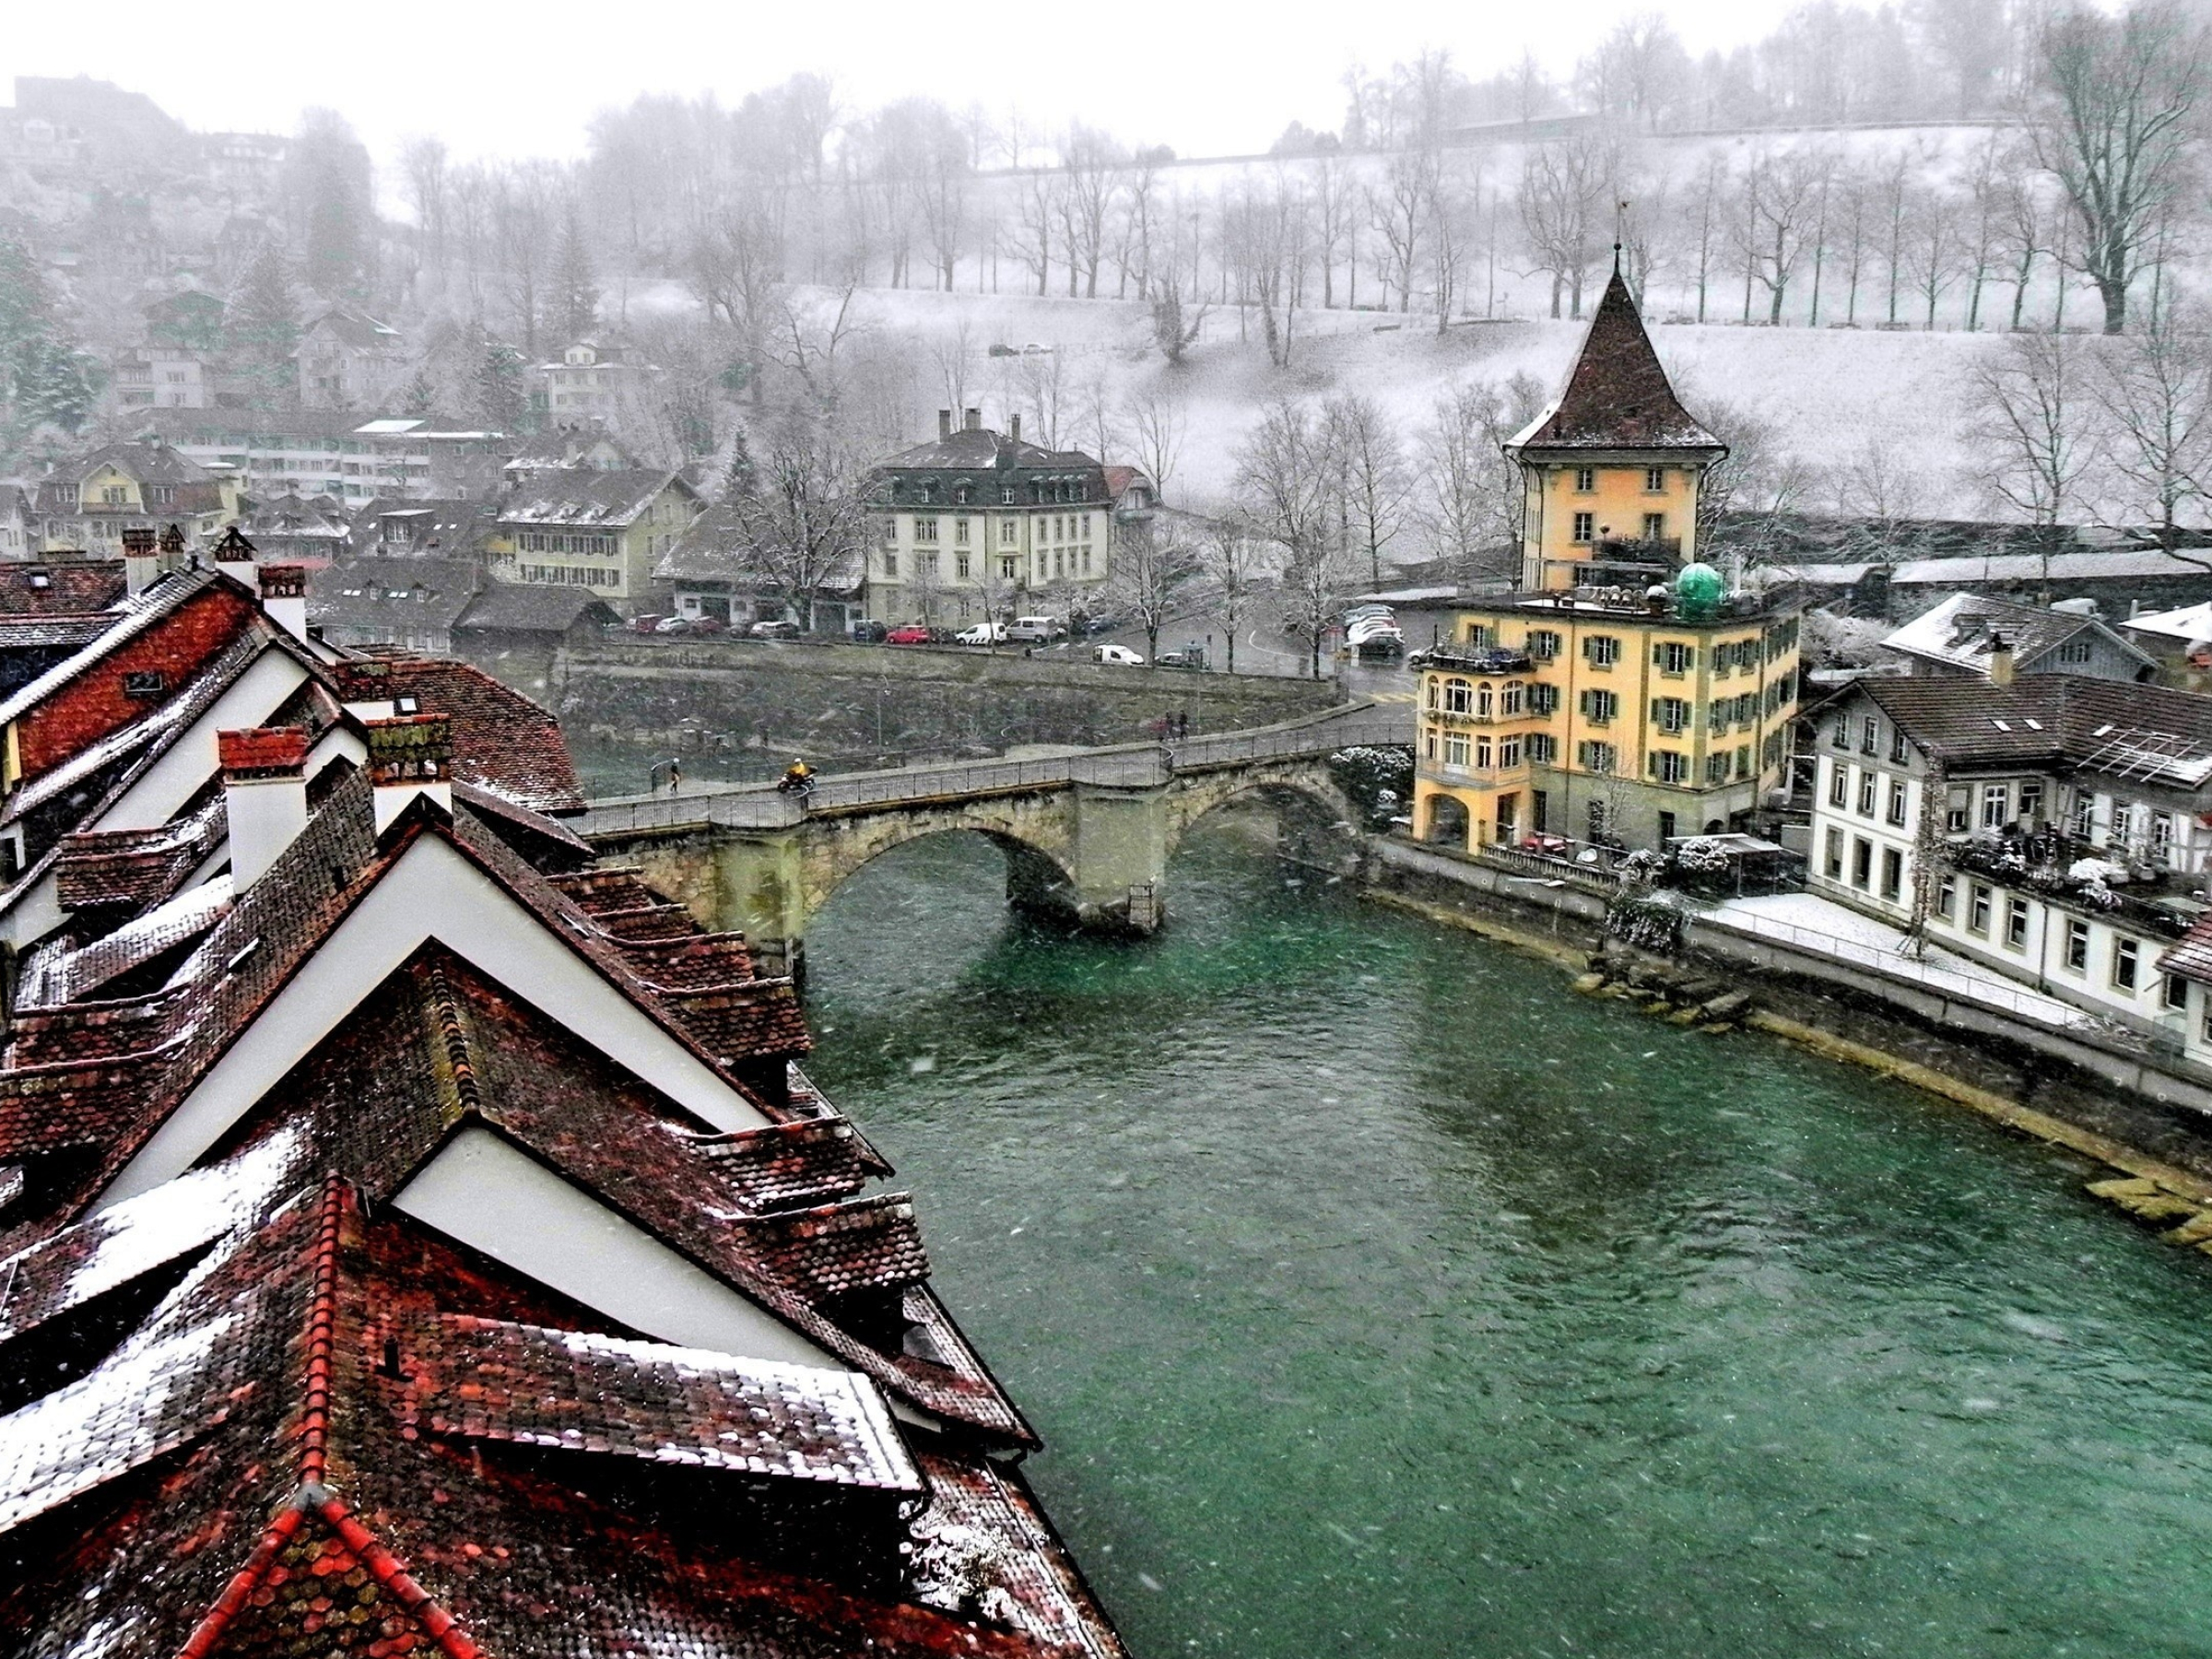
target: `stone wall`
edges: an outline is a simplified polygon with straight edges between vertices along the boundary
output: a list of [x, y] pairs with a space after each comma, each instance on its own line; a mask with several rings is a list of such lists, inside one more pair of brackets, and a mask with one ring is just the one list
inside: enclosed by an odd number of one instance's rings
[[835, 644], [640, 639], [565, 649], [542, 665], [517, 655], [482, 665], [553, 709], [574, 739], [665, 753], [801, 755], [836, 769], [1004, 752], [1026, 745], [1107, 746], [1153, 736], [1163, 715], [1182, 717], [1192, 734], [1265, 725], [1325, 709], [1343, 700], [1335, 683], [1256, 676], [1125, 668], [1002, 653]]

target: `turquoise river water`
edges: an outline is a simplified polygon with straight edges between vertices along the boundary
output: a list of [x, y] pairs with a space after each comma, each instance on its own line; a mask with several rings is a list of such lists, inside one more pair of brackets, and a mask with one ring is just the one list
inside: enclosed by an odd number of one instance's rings
[[1340, 887], [1298, 884], [1231, 834], [1200, 832], [1172, 865], [1171, 930], [1139, 946], [1071, 938], [1006, 914], [999, 854], [970, 836], [916, 842], [865, 867], [822, 913], [808, 941], [818, 1074], [921, 1196], [939, 1287], [1049, 1442], [1030, 1473], [1139, 1656], [1500, 1655], [2212, 1655], [2212, 1259], [2159, 1244], [2079, 1191], [2088, 1167], [1921, 1096], [1756, 1037], [1690, 1034], [1569, 993], [1557, 972], [1487, 943], [1363, 905]]

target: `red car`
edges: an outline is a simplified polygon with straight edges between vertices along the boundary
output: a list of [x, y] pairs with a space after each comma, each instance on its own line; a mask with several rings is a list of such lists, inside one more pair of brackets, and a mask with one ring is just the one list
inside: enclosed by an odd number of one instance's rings
[[919, 624], [910, 624], [894, 628], [888, 630], [885, 637], [887, 643], [894, 645], [917, 645], [932, 643], [932, 629]]

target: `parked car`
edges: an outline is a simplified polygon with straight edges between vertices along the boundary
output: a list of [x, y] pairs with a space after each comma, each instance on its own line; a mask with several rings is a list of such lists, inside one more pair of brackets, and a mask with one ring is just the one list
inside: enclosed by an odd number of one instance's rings
[[751, 637], [767, 640], [783, 640], [800, 637], [804, 630], [797, 622], [788, 619], [766, 619], [753, 623], [747, 631]]
[[659, 614], [641, 614], [631, 619], [629, 626], [636, 633], [651, 635], [659, 631], [659, 624], [670, 618]]
[[1092, 657], [1095, 663], [1119, 665], [1138, 666], [1144, 665], [1146, 660], [1143, 655], [1129, 648], [1116, 644], [1106, 644], [1094, 647]]
[[1100, 634], [1113, 631], [1120, 626], [1119, 618], [1110, 615], [1092, 615], [1082, 618], [1079, 626], [1081, 632], [1088, 637], [1094, 637]]
[[888, 629], [883, 621], [872, 618], [857, 618], [848, 625], [848, 635], [854, 642], [870, 643], [885, 642]]
[[885, 642], [893, 645], [922, 645], [933, 642], [934, 629], [917, 623], [910, 623], [892, 628], [884, 636]]
[[701, 615], [689, 620], [689, 625], [686, 631], [695, 634], [707, 635], [721, 634], [728, 631], [729, 624], [723, 618], [710, 615]]
[[1154, 661], [1157, 667], [1199, 671], [1206, 667], [1204, 651], [1179, 651], [1161, 652]]
[[688, 619], [679, 616], [668, 616], [658, 619], [653, 630], [655, 634], [665, 635], [680, 634], [688, 631], [690, 625]]
[[1006, 631], [1006, 638], [1011, 642], [1031, 645], [1053, 643], [1066, 637], [1066, 628], [1058, 618], [1047, 616], [1027, 616], [1018, 618]]
[[958, 642], [963, 645], [982, 646], [1006, 641], [1008, 629], [1004, 623], [982, 622], [960, 631], [955, 636]]

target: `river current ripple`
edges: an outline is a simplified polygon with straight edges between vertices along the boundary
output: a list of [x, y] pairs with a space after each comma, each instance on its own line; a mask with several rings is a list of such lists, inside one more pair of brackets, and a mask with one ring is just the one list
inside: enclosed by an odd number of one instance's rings
[[1138, 1654], [1277, 1656], [2212, 1655], [2212, 1259], [2159, 1245], [2078, 1189], [2095, 1171], [1907, 1090], [1750, 1036], [1704, 1037], [1570, 994], [1552, 969], [1286, 874], [1232, 833], [1198, 833], [1171, 867], [1171, 928], [1134, 947], [1070, 937], [1006, 913], [998, 853], [970, 836], [916, 842], [867, 866], [827, 907], [808, 939], [818, 1076], [918, 1192], [941, 1289], [1048, 1441], [1030, 1474]]

